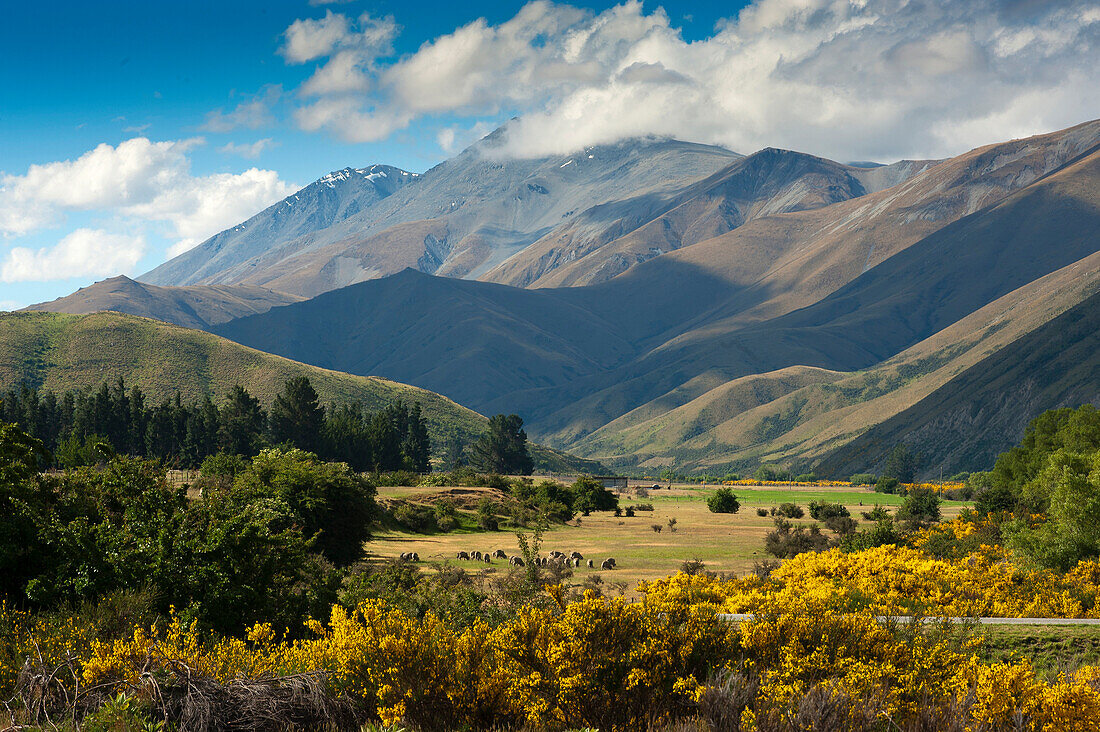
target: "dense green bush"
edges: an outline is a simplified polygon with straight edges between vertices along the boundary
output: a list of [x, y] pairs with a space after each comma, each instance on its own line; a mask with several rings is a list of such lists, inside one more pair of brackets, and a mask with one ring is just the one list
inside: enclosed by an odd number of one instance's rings
[[840, 517], [849, 517], [851, 512], [843, 505], [839, 503], [832, 503], [825, 501], [820, 501], [812, 500], [809, 504], [809, 513], [813, 519], [824, 522], [831, 518]]
[[858, 473], [853, 475], [852, 475], [849, 482], [854, 486], [865, 485], [874, 485], [877, 479], [874, 473]]
[[572, 509], [587, 514], [592, 511], [611, 511], [618, 507], [618, 499], [615, 494], [605, 488], [600, 481], [588, 476], [581, 476], [567, 489], [572, 498]]
[[235, 489], [257, 499], [273, 495], [283, 500], [299, 518], [301, 529], [306, 537], [315, 540], [317, 548], [330, 561], [339, 566], [347, 566], [361, 557], [363, 543], [370, 537], [369, 528], [379, 513], [375, 501], [376, 489], [371, 483], [342, 463], [324, 463], [312, 454], [295, 449], [272, 449], [261, 452], [235, 480]]
[[737, 513], [740, 508], [740, 504], [736, 496], [730, 488], [718, 488], [712, 495], [707, 498], [708, 509], [712, 512], [717, 513]]
[[792, 502], [786, 502], [779, 505], [776, 510], [776, 514], [783, 517], [793, 519], [800, 519], [804, 517], [804, 511], [802, 507]]
[[875, 482], [875, 491], [878, 492], [888, 494], [895, 494], [900, 486], [900, 482], [897, 478], [888, 476], [882, 476]]

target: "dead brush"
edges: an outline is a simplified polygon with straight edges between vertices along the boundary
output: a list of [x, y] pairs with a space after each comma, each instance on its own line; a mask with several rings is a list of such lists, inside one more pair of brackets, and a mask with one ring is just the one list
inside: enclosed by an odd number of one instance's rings
[[267, 732], [322, 729], [357, 730], [364, 719], [349, 700], [335, 697], [328, 691], [326, 674], [322, 671], [274, 677], [249, 679], [238, 678], [223, 682], [199, 673], [183, 662], [149, 657], [145, 660], [136, 682], [116, 680], [93, 687], [81, 687], [79, 673], [73, 661], [53, 669], [29, 660], [18, 678], [18, 689], [23, 708], [31, 723], [55, 728], [66, 719], [77, 721], [99, 708], [109, 695], [121, 690], [149, 701], [153, 716], [161, 718], [180, 732], [223, 730], [227, 732]]

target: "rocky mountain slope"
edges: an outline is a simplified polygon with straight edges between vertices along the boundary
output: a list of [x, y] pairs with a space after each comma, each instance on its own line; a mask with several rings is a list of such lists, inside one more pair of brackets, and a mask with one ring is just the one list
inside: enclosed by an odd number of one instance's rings
[[[249, 345], [351, 371], [382, 374], [439, 390], [482, 411], [517, 411], [529, 419], [532, 433], [581, 452], [649, 466], [669, 463], [730, 464], [768, 454], [802, 460], [821, 455], [923, 398], [933, 388], [901, 391], [863, 415], [871, 421], [803, 451], [778, 449], [814, 418], [823, 430], [827, 404], [804, 413], [780, 402], [795, 392], [859, 378], [956, 326], [953, 337], [977, 344], [982, 318], [967, 318], [1061, 271], [1056, 298], [1063, 311], [1091, 294], [1073, 272], [1100, 248], [1100, 123], [1093, 122], [1057, 133], [988, 146], [916, 172], [893, 187], [870, 191], [852, 168], [791, 157], [797, 165], [816, 165], [815, 175], [851, 175], [845, 195], [864, 185], [864, 194], [817, 208], [752, 218], [739, 227], [632, 266], [604, 283], [536, 290], [430, 277], [412, 272], [331, 292], [321, 297], [224, 324], [216, 331]], [[1017, 303], [1009, 331], [1020, 337], [1062, 311]], [[759, 451], [716, 428], [733, 420], [766, 426], [755, 430]], [[674, 415], [677, 425], [698, 421], [674, 442], [662, 437], [662, 415]], [[943, 371], [903, 360], [878, 376]], [[957, 352], [949, 360], [957, 370], [977, 361], [971, 351], [968, 362]], [[736, 207], [715, 207], [729, 217]]]
[[921, 471], [930, 478], [942, 469], [945, 474], [991, 465], [997, 455], [1013, 445], [1012, 437], [1022, 435], [1031, 418], [1049, 409], [1091, 403], [1100, 405], [1100, 292], [1016, 341], [995, 352], [916, 403], [827, 455], [818, 465], [822, 474], [847, 475], [853, 467], [880, 469], [895, 445], [904, 444], [920, 457]]
[[[398, 272], [407, 267], [445, 276], [476, 278], [594, 205], [630, 199], [654, 206], [738, 158], [738, 154], [716, 147], [673, 141], [636, 141], [587, 149], [570, 156], [524, 159], [502, 157], [500, 130], [420, 176], [386, 168], [374, 173], [345, 170], [322, 179], [237, 227], [220, 234], [139, 278], [156, 285], [249, 284], [306, 296]], [[321, 207], [329, 214], [314, 214]]]
[[346, 168], [329, 174], [235, 227], [221, 232], [194, 248], [159, 266], [139, 279], [153, 285], [176, 286], [200, 284], [241, 284], [253, 258], [264, 255], [278, 242], [303, 240], [303, 245], [316, 239], [317, 232], [324, 231], [360, 213], [417, 179], [416, 174], [383, 164], [360, 169]]

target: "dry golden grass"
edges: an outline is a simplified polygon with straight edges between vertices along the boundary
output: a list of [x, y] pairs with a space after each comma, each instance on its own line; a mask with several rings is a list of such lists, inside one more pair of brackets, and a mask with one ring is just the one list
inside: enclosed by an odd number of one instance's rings
[[[603, 512], [550, 528], [543, 536], [541, 554], [554, 550], [579, 553], [596, 561], [596, 569], [581, 568], [574, 570], [573, 583], [583, 582], [587, 575], [598, 572], [605, 582], [625, 582], [631, 592], [639, 581], [656, 579], [676, 572], [684, 561], [698, 559], [705, 563], [708, 570], [744, 574], [752, 569], [754, 562], [768, 557], [763, 551], [764, 536], [773, 526], [773, 518], [757, 516], [756, 508], [769, 508], [790, 500], [808, 510], [810, 500], [824, 499], [845, 504], [862, 525], [861, 511], [867, 511], [876, 504], [897, 506], [902, 498], [850, 488], [808, 488], [736, 487], [741, 506], [738, 514], [714, 514], [708, 510], [705, 499], [714, 488], [694, 486], [677, 486], [670, 490], [651, 491], [648, 497], [620, 496], [621, 507], [652, 502], [654, 511], [637, 511], [635, 518], [616, 517], [610, 512]], [[455, 561], [457, 551], [494, 551], [501, 548], [510, 555], [519, 554], [513, 530], [503, 529], [496, 532], [457, 532], [426, 535], [403, 532], [381, 532], [368, 544], [368, 551], [377, 558], [394, 558], [403, 552], [418, 551], [423, 562]], [[379, 499], [417, 500], [445, 489], [403, 488], [380, 488]], [[946, 519], [954, 517], [967, 503], [945, 502], [942, 509]], [[493, 564], [458, 561], [459, 566], [507, 568], [505, 560], [495, 560]], [[615, 571], [600, 571], [599, 564], [608, 557], [615, 557], [618, 567]], [[669, 518], [676, 518], [675, 532], [668, 527]], [[659, 534], [651, 528], [655, 523], [663, 527]]]

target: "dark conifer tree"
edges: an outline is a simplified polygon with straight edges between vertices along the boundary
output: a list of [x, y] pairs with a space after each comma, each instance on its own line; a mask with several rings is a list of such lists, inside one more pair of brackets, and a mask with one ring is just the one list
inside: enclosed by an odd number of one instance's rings
[[325, 417], [324, 410], [320, 404], [318, 395], [306, 376], [292, 378], [286, 382], [283, 393], [277, 396], [273, 403], [271, 413], [271, 429], [273, 441], [277, 443], [287, 442], [303, 450], [316, 453], [320, 449]]

